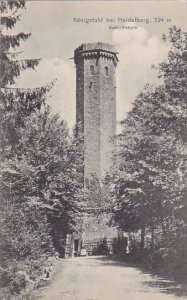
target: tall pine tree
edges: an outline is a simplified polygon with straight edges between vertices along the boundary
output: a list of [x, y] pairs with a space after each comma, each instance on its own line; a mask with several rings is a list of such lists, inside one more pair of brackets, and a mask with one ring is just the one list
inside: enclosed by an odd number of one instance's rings
[[30, 285], [32, 286], [42, 272], [47, 258], [51, 254], [52, 248], [51, 239], [49, 233], [49, 228], [45, 214], [28, 205], [25, 196], [26, 189], [28, 182], [32, 186], [32, 180], [31, 176], [33, 172], [32, 166], [25, 161], [20, 156], [21, 128], [25, 127], [25, 120], [35, 111], [39, 110], [45, 101], [47, 93], [53, 85], [53, 83], [43, 87], [34, 89], [20, 89], [12, 86], [21, 72], [29, 68], [33, 69], [39, 64], [39, 59], [34, 59], [19, 60], [19, 51], [20, 43], [27, 40], [30, 35], [22, 32], [17, 34], [11, 34], [11, 30], [13, 29], [20, 17], [20, 12], [25, 9], [25, 0], [0, 1], [0, 21], [1, 25], [0, 36], [0, 133], [1, 140], [0, 145], [1, 168], [0, 175], [0, 192], [1, 200], [0, 204], [1, 236], [1, 263], [0, 267], [1, 279], [1, 286], [5, 293], [2, 297], [11, 297], [9, 293], [16, 294], [21, 293], [24, 288]]

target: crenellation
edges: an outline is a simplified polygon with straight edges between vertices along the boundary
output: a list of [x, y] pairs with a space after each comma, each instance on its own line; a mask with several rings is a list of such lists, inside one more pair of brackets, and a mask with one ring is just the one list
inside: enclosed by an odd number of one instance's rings
[[74, 54], [74, 60], [76, 65], [77, 65], [79, 61], [84, 59], [88, 60], [94, 58], [99, 59], [97, 58], [102, 57], [108, 60], [112, 60], [115, 66], [116, 66], [118, 61], [117, 54], [118, 54], [115, 49], [113, 45], [111, 45], [104, 43], [99, 42], [97, 43], [87, 43], [83, 44], [75, 49]]

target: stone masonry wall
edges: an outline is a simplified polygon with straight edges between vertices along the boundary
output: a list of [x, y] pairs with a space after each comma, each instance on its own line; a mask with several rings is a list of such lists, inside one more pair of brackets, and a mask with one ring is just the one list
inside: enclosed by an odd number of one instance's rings
[[[100, 161], [101, 177], [105, 175], [106, 171], [108, 171], [109, 167], [111, 164], [111, 160], [114, 148], [114, 144], [111, 140], [116, 133], [116, 98], [115, 93], [116, 95], [115, 88], [116, 90], [115, 83], [115, 68], [112, 60], [108, 59], [101, 58], [100, 63]], [[106, 76], [105, 67], [108, 67], [108, 76]]]
[[[84, 79], [85, 77], [84, 84], [84, 156], [85, 178], [89, 177], [90, 174], [93, 173], [97, 175], [100, 179], [100, 67], [100, 63], [98, 63], [95, 58], [91, 59], [84, 59]], [[94, 67], [94, 75], [91, 75], [90, 70], [91, 65]]]
[[[96, 174], [100, 178], [104, 176], [111, 163], [111, 158], [114, 148], [114, 144], [111, 143], [111, 138], [116, 134], [116, 109], [115, 76], [115, 69], [117, 62], [116, 52], [112, 45], [101, 43], [89, 43], [82, 45], [75, 50], [75, 61], [77, 70], [76, 117], [77, 121], [81, 121], [83, 125], [84, 141], [84, 177], [87, 178], [92, 174]], [[94, 69], [94, 74], [90, 70], [91, 65]], [[106, 66], [108, 69], [108, 74], [106, 74]]]

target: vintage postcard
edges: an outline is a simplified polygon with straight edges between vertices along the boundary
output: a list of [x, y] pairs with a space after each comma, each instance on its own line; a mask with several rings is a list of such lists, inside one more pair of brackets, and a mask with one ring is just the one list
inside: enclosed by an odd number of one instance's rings
[[187, 67], [187, 1], [137, 1], [47, 1], [1, 0], [0, 5], [1, 16], [0, 44], [0, 138], [1, 167], [0, 176], [1, 213], [0, 278], [0, 298], [4, 300], [15, 299], [72, 300], [183, 300], [187, 299], [187, 195], [186, 191], [187, 121], [186, 83]]

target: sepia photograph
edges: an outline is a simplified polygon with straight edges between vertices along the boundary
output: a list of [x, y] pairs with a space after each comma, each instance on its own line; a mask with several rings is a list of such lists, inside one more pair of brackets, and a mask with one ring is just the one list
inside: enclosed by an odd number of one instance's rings
[[0, 300], [187, 300], [187, 80], [187, 1], [181, 0], [122, 0], [0, 0], [0, 234]]

